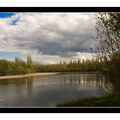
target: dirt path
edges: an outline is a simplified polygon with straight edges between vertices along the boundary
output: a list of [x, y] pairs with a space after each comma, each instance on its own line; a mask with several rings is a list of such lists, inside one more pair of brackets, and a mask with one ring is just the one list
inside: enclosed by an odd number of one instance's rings
[[36, 73], [28, 74], [20, 75], [16, 75], [4, 76], [0, 76], [0, 80], [3, 79], [9, 79], [22, 78], [31, 77], [42, 76], [53, 75], [60, 74], [56, 72], [53, 73]]

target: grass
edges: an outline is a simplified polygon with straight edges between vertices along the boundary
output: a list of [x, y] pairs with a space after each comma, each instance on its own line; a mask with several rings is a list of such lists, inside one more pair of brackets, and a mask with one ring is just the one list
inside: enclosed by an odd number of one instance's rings
[[89, 98], [81, 100], [70, 101], [62, 104], [58, 104], [57, 107], [93, 107], [97, 106], [101, 107], [99, 106], [104, 107], [110, 106], [108, 107], [120, 106], [120, 95], [110, 94], [112, 95], [109, 95], [101, 97], [97, 97]]

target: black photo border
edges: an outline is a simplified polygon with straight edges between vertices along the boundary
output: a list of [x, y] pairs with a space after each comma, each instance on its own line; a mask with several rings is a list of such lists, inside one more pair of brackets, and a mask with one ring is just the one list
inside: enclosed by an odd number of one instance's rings
[[[11, 108], [13, 107], [9, 107], [1, 108], [0, 106], [0, 113], [120, 113], [120, 107], [55, 107], [53, 108], [49, 107], [45, 108], [37, 107], [15, 107]], [[74, 13], [79, 12], [120, 12], [120, 7], [0, 7], [0, 12], [76, 12]]]

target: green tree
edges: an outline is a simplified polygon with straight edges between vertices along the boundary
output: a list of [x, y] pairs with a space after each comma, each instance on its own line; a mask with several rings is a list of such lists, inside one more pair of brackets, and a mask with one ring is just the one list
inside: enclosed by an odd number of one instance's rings
[[31, 55], [28, 55], [27, 58], [27, 66], [30, 68], [32, 68], [32, 60]]
[[28, 55], [27, 58], [27, 64], [28, 70], [27, 68], [27, 73], [31, 73], [34, 72], [34, 68], [33, 68], [31, 55]]
[[99, 44], [98, 48], [95, 50], [94, 50], [96, 58], [103, 63], [103, 68], [104, 68], [103, 70], [105, 71], [116, 78], [120, 77], [120, 68], [119, 70], [120, 66], [120, 13], [100, 13], [98, 14], [97, 15], [96, 29], [97, 31], [97, 40]]

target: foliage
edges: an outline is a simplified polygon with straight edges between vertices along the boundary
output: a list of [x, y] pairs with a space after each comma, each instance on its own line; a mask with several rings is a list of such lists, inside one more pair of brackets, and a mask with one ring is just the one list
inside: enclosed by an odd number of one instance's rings
[[27, 65], [30, 69], [32, 66], [32, 59], [30, 55], [28, 55], [27, 58]]
[[113, 94], [109, 94], [111, 95], [107, 95], [102, 97], [92, 97], [81, 100], [80, 99], [71, 101], [64, 103], [59, 104], [56, 106], [61, 107], [76, 107], [74, 106], [80, 107], [84, 107], [82, 106], [86, 107], [90, 107], [99, 106], [103, 107], [110, 106], [112, 107], [117, 106], [117, 107], [120, 106], [120, 96]]
[[112, 76], [116, 79], [120, 79], [120, 48], [120, 13], [100, 13], [98, 14], [97, 15], [97, 21], [96, 25], [97, 35], [97, 39], [99, 43], [98, 49], [93, 51], [96, 53], [95, 56], [102, 64], [103, 72], [108, 74]]
[[0, 75], [10, 75], [23, 74], [37, 72], [91, 72], [89, 71], [94, 72], [99, 72], [101, 68], [101, 63], [99, 61], [95, 60], [84, 60], [82, 61], [78, 60], [74, 61], [70, 61], [69, 63], [64, 62], [59, 64], [46, 65], [40, 64], [32, 64], [32, 61], [31, 56], [28, 56], [27, 59], [27, 63], [20, 59], [21, 58], [16, 57], [15, 60], [15, 61], [0, 60]]
[[32, 73], [33, 72], [32, 65], [30, 66], [32, 67], [28, 67], [26, 63], [19, 58], [17, 56], [15, 59], [15, 62], [11, 61], [4, 60], [0, 60], [0, 75], [12, 75], [21, 74]]
[[94, 72], [99, 72], [101, 68], [101, 63], [99, 61], [95, 60], [87, 60], [79, 61], [81, 60], [77, 60], [75, 61], [71, 61], [68, 63], [63, 62], [62, 64], [60, 61], [60, 64], [44, 65], [36, 64], [34, 65], [35, 71], [40, 72], [91, 72], [89, 71]]

